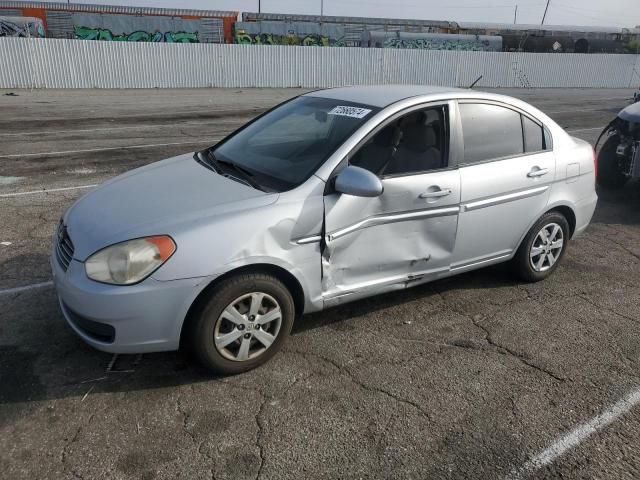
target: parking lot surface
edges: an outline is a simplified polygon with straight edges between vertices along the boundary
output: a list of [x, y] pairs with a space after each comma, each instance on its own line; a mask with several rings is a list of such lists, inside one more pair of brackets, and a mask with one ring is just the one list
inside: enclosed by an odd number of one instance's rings
[[[87, 347], [68, 329], [59, 311], [48, 264], [50, 238], [63, 211], [92, 186], [137, 166], [209, 145], [265, 109], [303, 91], [299, 90], [206, 90], [76, 91], [0, 91], [0, 470], [2, 478], [159, 478], [269, 479], [330, 478], [638, 478], [640, 474], [640, 406], [635, 407], [640, 374], [640, 184], [634, 182], [617, 192], [602, 192], [591, 227], [571, 244], [563, 263], [551, 278], [538, 284], [519, 284], [502, 265], [302, 317], [282, 352], [262, 368], [232, 378], [214, 378], [181, 352], [113, 357]], [[602, 128], [630, 101], [631, 90], [574, 90], [500, 90], [538, 106], [574, 135], [593, 143]]]

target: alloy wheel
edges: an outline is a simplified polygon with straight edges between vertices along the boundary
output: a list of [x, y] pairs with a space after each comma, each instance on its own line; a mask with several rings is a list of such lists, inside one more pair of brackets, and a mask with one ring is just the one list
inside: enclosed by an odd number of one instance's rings
[[251, 292], [238, 297], [227, 306], [218, 317], [214, 330], [214, 344], [218, 352], [227, 359], [240, 362], [254, 359], [264, 353], [275, 341], [279, 333], [282, 322], [282, 313], [279, 303], [271, 296], [262, 292]]
[[562, 251], [564, 244], [564, 235], [561, 226], [556, 223], [551, 223], [544, 226], [535, 237], [531, 247], [529, 257], [532, 268], [537, 272], [543, 272], [549, 270], [557, 261]]

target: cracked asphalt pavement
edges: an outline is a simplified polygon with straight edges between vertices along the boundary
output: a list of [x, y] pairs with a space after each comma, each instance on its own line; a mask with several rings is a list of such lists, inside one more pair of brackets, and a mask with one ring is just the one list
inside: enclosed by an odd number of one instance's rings
[[[616, 192], [602, 192], [591, 227], [572, 244], [554, 276], [538, 284], [519, 284], [502, 265], [302, 317], [281, 353], [264, 367], [235, 377], [213, 377], [180, 352], [112, 357], [84, 345], [65, 324], [49, 281], [49, 242], [61, 213], [87, 189], [58, 190], [99, 183], [131, 168], [210, 144], [265, 109], [302, 90], [199, 90], [15, 91], [19, 96], [0, 96], [0, 414], [0, 476], [7, 479], [140, 478], [146, 479], [453, 478], [507, 478], [561, 435], [593, 417], [640, 385], [640, 185], [637, 181]], [[638, 478], [640, 474], [640, 410], [638, 406], [549, 464], [527, 472], [527, 478]], [[631, 90], [509, 90], [505, 92], [537, 105], [575, 135], [593, 143], [601, 130], [630, 99]]]

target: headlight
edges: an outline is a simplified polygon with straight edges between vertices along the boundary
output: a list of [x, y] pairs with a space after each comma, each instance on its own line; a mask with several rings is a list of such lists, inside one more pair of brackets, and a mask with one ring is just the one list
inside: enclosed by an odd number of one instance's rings
[[95, 253], [86, 260], [85, 265], [86, 274], [90, 279], [100, 282], [119, 285], [127, 285], [136, 283], [146, 278], [171, 257], [177, 248], [174, 242], [169, 236], [154, 236], [122, 242], [105, 248]]

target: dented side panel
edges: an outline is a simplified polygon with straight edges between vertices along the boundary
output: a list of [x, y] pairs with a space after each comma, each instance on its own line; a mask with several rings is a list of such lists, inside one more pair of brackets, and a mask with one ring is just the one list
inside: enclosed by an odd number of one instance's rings
[[[453, 169], [435, 172], [383, 179], [384, 193], [375, 199], [333, 194], [325, 197], [325, 221], [324, 244], [322, 255], [323, 280], [322, 287], [325, 299], [351, 294], [355, 292], [377, 288], [386, 284], [402, 284], [448, 269], [455, 243], [460, 196], [460, 183], [458, 170]], [[424, 195], [438, 191], [448, 192], [444, 195], [433, 197]]]
[[[323, 306], [320, 288], [321, 269], [319, 236], [322, 228], [324, 206], [323, 201], [324, 182], [314, 177], [297, 189], [280, 194], [277, 200], [269, 205], [218, 215], [214, 218], [193, 220], [178, 223], [171, 228], [171, 235], [179, 246], [173, 258], [154, 274], [155, 280], [166, 281], [188, 277], [215, 277], [245, 265], [266, 264], [278, 266], [290, 272], [300, 282], [305, 294], [305, 312], [319, 310]], [[299, 242], [314, 237], [319, 239], [315, 241]]]

